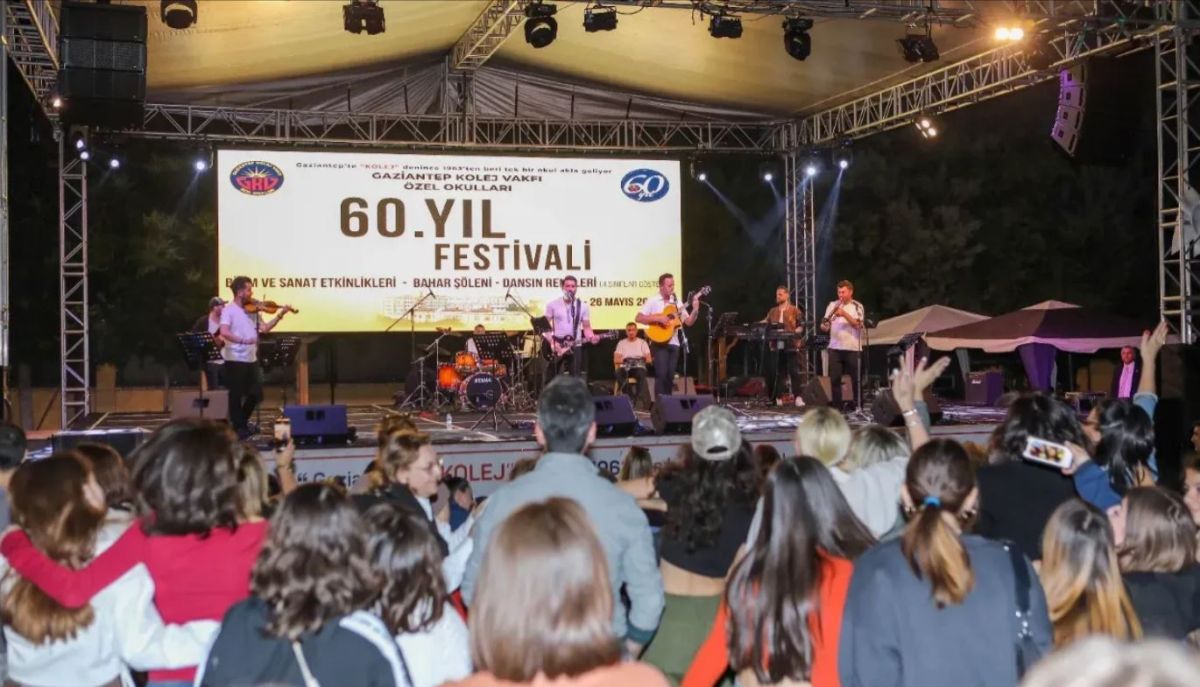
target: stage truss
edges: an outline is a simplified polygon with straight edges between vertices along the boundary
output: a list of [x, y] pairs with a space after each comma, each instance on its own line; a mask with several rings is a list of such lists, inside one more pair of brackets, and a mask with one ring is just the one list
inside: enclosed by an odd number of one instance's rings
[[[817, 306], [812, 185], [800, 166], [816, 150], [906, 125], [923, 113], [943, 113], [1021, 89], [1054, 77], [1059, 69], [1089, 56], [1153, 48], [1156, 54], [1159, 126], [1159, 185], [1160, 311], [1185, 343], [1196, 342], [1200, 264], [1191, 252], [1170, 253], [1170, 241], [1181, 220], [1180, 206], [1200, 137], [1188, 120], [1200, 86], [1200, 69], [1182, 48], [1199, 32], [1200, 0], [1170, 0], [1145, 6], [1113, 0], [1005, 0], [1004, 10], [1036, 23], [1046, 69], [1031, 69], [1029, 49], [997, 48], [795, 120], [730, 121], [560, 120], [484, 116], [468, 112], [439, 115], [402, 115], [148, 104], [143, 129], [132, 135], [200, 143], [245, 143], [276, 146], [370, 147], [374, 149], [473, 150], [536, 152], [619, 152], [678, 155], [767, 154], [783, 157], [786, 177], [784, 226], [787, 281], [798, 301], [814, 312]], [[60, 139], [60, 248], [63, 427], [72, 425], [90, 411], [86, 258], [87, 254], [86, 169], [78, 160], [63, 158]], [[746, 4], [705, 0], [712, 7], [740, 5], [738, 12], [773, 14], [802, 7], [805, 16], [885, 19], [908, 23], [928, 21], [939, 24], [970, 25], [980, 21], [981, 2], [814, 0]], [[40, 0], [0, 0], [4, 4], [9, 55], [50, 118], [55, 114], [47, 106], [57, 68], [56, 19], [49, 4]], [[526, 0], [492, 0], [451, 51], [451, 64], [466, 71], [480, 67], [522, 22]], [[682, 0], [616, 0], [611, 4], [692, 7]], [[7, 252], [7, 222], [0, 205], [0, 232]], [[0, 166], [6, 158], [5, 139], [0, 138]], [[8, 319], [2, 318], [3, 336], [7, 337]]]

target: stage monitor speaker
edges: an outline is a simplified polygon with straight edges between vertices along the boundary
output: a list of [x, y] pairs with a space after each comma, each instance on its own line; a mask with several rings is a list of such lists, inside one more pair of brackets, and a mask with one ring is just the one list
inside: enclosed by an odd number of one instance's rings
[[[876, 395], [871, 405], [871, 414], [875, 423], [886, 427], [896, 427], [905, 425], [901, 411], [890, 389], [882, 389]], [[936, 425], [941, 419], [943, 414], [937, 398], [930, 389], [926, 389], [923, 397], [929, 411], [931, 422]]]
[[[809, 383], [802, 389], [801, 398], [806, 406], [829, 406], [832, 398], [831, 389], [831, 379], [827, 376], [819, 376], [811, 379]], [[853, 383], [850, 375], [842, 375], [842, 397], [844, 401], [850, 401], [853, 397]]]
[[710, 396], [704, 395], [665, 395], [657, 398], [651, 413], [651, 418], [656, 434], [667, 434], [690, 433], [693, 416], [704, 408], [714, 403], [714, 399]]
[[1059, 72], [1059, 95], [1055, 118], [1051, 131], [1051, 138], [1067, 155], [1082, 162], [1101, 164], [1120, 164], [1129, 157], [1138, 138], [1137, 132], [1140, 102], [1147, 93], [1135, 92], [1145, 81], [1140, 79], [1139, 66], [1128, 60], [1106, 57], [1094, 57]]
[[635, 434], [639, 426], [630, 398], [625, 395], [600, 395], [593, 398], [595, 406], [595, 418], [598, 436], [615, 437], [627, 437]]
[[750, 398], [765, 395], [766, 391], [765, 377], [757, 376], [746, 377], [740, 376], [734, 376], [728, 378], [722, 385], [722, 395], [729, 397], [748, 397]]
[[55, 433], [51, 439], [51, 445], [54, 452], [69, 450], [81, 443], [95, 443], [109, 445], [124, 457], [127, 457], [144, 442], [148, 434], [146, 430], [140, 428], [130, 429], [90, 430], [82, 431], [63, 431]]
[[997, 401], [1004, 392], [1004, 384], [1003, 373], [999, 371], [988, 371], [986, 372], [973, 372], [968, 374], [967, 387], [965, 397], [965, 402], [972, 405], [995, 406]]
[[147, 39], [147, 17], [145, 7], [140, 6], [66, 2], [62, 5], [59, 38], [60, 66], [57, 89], [64, 102], [60, 115], [67, 124], [92, 124], [116, 129], [136, 127], [142, 124], [146, 89]]
[[297, 445], [349, 443], [355, 439], [355, 430], [348, 425], [347, 406], [340, 405], [302, 405], [284, 406], [283, 415], [290, 421], [292, 437]]
[[188, 417], [200, 417], [216, 420], [228, 420], [228, 390], [210, 390], [201, 395], [199, 391], [183, 390], [170, 390], [168, 405], [172, 419]]

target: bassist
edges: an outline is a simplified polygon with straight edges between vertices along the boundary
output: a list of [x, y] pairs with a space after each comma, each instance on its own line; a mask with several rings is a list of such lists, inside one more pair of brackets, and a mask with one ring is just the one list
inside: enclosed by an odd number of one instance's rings
[[[700, 291], [693, 296], [689, 309], [687, 304], [679, 303], [674, 292], [674, 279], [672, 274], [666, 273], [659, 277], [659, 292], [646, 300], [636, 318], [637, 323], [649, 325], [670, 325], [674, 323], [684, 326], [691, 326], [698, 316]], [[655, 397], [672, 393], [673, 379], [679, 360], [680, 338], [677, 330], [666, 343], [654, 343], [650, 345], [655, 370]], [[677, 315], [664, 314], [673, 306], [679, 310]]]
[[584, 340], [593, 344], [599, 341], [599, 337], [594, 334], [590, 321], [590, 309], [587, 303], [576, 296], [578, 282], [574, 276], [568, 275], [562, 279], [561, 284], [563, 295], [547, 304], [545, 314], [553, 329], [547, 335], [547, 345], [550, 346], [553, 375], [567, 373], [577, 377], [582, 375], [585, 351], [571, 344], [577, 341]]

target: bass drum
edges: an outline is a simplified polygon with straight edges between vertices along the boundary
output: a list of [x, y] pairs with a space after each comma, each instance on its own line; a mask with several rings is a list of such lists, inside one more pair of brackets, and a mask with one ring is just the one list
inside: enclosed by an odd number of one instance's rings
[[460, 393], [466, 400], [469, 407], [473, 409], [488, 409], [494, 407], [500, 400], [503, 393], [503, 388], [500, 381], [495, 375], [485, 372], [479, 372], [468, 377], [462, 384]]

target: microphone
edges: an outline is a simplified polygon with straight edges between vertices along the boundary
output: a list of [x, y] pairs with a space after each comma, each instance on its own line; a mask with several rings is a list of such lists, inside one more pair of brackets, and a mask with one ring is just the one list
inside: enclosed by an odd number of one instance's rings
[[431, 287], [427, 287], [428, 291], [428, 296], [432, 297], [436, 297], [435, 293], [433, 292]]
[[510, 296], [512, 287], [510, 286], [506, 291], [505, 297], [507, 300]]

